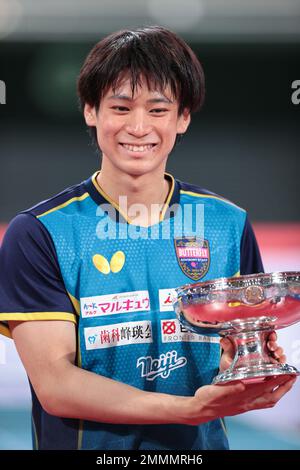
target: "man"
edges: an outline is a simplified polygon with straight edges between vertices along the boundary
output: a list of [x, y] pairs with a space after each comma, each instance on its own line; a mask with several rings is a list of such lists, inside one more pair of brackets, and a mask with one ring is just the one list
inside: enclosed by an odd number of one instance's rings
[[[33, 402], [34, 447], [45, 449], [226, 449], [228, 444], [221, 417], [272, 406], [292, 387], [294, 379], [274, 378], [264, 383], [249, 386], [239, 383], [222, 387], [209, 385], [217, 370], [226, 368], [232, 360], [233, 348], [229, 342], [223, 341], [223, 354], [220, 362], [220, 347], [215, 336], [192, 336], [178, 324], [170, 301], [174, 288], [189, 282], [263, 271], [260, 256], [246, 212], [218, 195], [176, 180], [165, 172], [167, 160], [178, 136], [184, 134], [189, 126], [191, 113], [202, 106], [204, 95], [204, 75], [199, 61], [183, 40], [164, 28], [149, 27], [115, 33], [104, 39], [93, 48], [80, 71], [78, 90], [85, 119], [102, 153], [101, 170], [85, 181], [17, 215], [8, 228], [1, 250], [0, 308], [3, 325], [8, 325], [30, 380]], [[283, 351], [278, 346], [273, 332], [267, 344], [279, 361], [284, 361]], [[184, 228], [186, 217], [197, 223], [196, 210], [204, 207], [204, 224]], [[198, 255], [189, 256], [192, 247]]]

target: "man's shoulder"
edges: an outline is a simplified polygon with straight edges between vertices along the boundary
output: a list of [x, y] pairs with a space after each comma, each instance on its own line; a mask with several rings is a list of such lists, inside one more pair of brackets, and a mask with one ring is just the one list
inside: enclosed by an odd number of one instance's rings
[[89, 196], [86, 186], [85, 181], [81, 182], [68, 187], [52, 196], [46, 199], [39, 202], [33, 206], [28, 208], [21, 211], [20, 214], [30, 214], [35, 217], [38, 218], [57, 209], [62, 208], [72, 202], [83, 200]]
[[180, 192], [181, 198], [198, 203], [201, 199], [201, 203], [213, 205], [217, 207], [221, 207], [230, 211], [236, 212], [241, 212], [246, 213], [245, 209], [244, 209], [227, 198], [197, 185], [186, 182], [178, 181], [180, 186]]

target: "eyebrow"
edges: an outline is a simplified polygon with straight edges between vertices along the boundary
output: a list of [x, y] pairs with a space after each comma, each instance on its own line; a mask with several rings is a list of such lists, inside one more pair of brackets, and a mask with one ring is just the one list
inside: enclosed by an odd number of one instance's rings
[[[147, 100], [147, 103], [159, 103], [163, 102], [164, 103], [173, 104], [173, 101], [166, 97], [162, 96], [158, 97]], [[129, 101], [134, 101], [133, 98], [127, 95], [121, 94], [116, 94], [114, 95], [113, 95], [108, 98], [109, 100], [116, 99], [124, 100]]]

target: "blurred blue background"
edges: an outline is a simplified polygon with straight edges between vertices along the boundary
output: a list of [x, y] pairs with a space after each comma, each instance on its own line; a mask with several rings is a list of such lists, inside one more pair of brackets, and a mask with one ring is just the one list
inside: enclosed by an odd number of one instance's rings
[[[299, 204], [300, 144], [300, 105], [292, 101], [293, 82], [300, 79], [300, 0], [254, 0], [163, 0], [102, 0], [70, 1], [0, 0], [0, 78], [6, 85], [6, 105], [0, 105], [0, 239], [10, 219], [18, 212], [87, 177], [99, 167], [99, 158], [91, 146], [76, 99], [76, 79], [83, 61], [91, 46], [111, 31], [150, 24], [159, 24], [174, 30], [184, 37], [196, 52], [204, 67], [207, 83], [207, 98], [203, 110], [193, 117], [192, 123], [183, 143], [171, 154], [168, 170], [181, 180], [188, 181], [223, 195], [248, 210], [258, 235], [266, 270], [300, 270], [300, 208]], [[300, 414], [299, 407], [300, 387], [298, 382], [295, 387], [274, 409], [249, 413], [226, 420], [232, 449], [300, 449]], [[0, 336], [0, 449], [31, 449], [30, 420], [30, 399], [27, 379], [12, 342]], [[288, 362], [300, 368], [300, 324], [280, 332], [279, 338], [288, 355]]]

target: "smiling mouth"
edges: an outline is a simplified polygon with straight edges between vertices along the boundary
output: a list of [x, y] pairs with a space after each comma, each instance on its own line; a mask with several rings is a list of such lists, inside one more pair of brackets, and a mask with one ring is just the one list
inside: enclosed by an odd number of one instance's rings
[[134, 152], [145, 152], [150, 150], [154, 148], [157, 144], [153, 144], [137, 145], [133, 145], [124, 143], [120, 143], [125, 149]]

